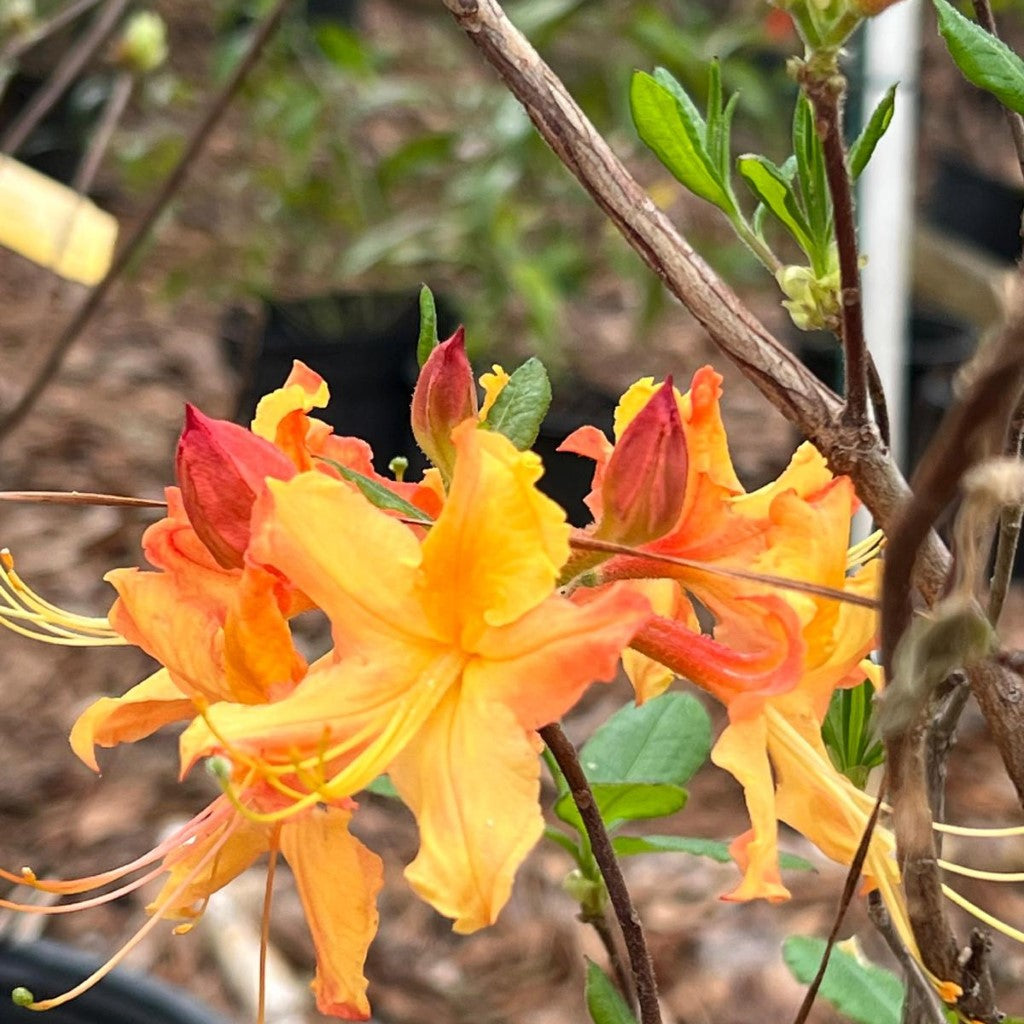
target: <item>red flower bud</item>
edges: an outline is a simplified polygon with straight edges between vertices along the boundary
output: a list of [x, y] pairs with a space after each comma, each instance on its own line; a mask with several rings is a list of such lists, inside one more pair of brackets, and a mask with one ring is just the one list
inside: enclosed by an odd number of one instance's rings
[[682, 511], [686, 488], [688, 459], [686, 441], [671, 377], [663, 385], [628, 425], [618, 441], [605, 469], [602, 490], [603, 513], [597, 537], [625, 544], [642, 544], [659, 538], [673, 529]]
[[465, 329], [460, 327], [452, 337], [434, 348], [421, 370], [412, 399], [412, 431], [419, 446], [446, 479], [450, 479], [454, 468], [455, 449], [451, 439], [451, 431], [462, 422], [477, 415], [477, 392], [472, 370], [465, 352]]
[[219, 564], [227, 568], [240, 567], [249, 541], [251, 510], [256, 497], [264, 490], [266, 477], [288, 480], [295, 475], [295, 467], [289, 458], [274, 445], [236, 424], [209, 418], [189, 403], [186, 407], [185, 425], [177, 447], [176, 470], [185, 511], [195, 532]]

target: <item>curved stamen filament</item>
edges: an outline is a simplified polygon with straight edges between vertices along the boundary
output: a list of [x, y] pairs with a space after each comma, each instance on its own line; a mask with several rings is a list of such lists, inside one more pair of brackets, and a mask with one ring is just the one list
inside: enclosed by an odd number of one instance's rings
[[188, 873], [181, 882], [164, 900], [163, 906], [155, 909], [150, 919], [104, 964], [78, 985], [58, 996], [28, 1004], [25, 1008], [36, 1011], [45, 1011], [64, 1004], [91, 988], [123, 961], [126, 956], [151, 932], [161, 920], [163, 911], [174, 904], [187, 890], [192, 883], [215, 858], [237, 829], [240, 821], [236, 820], [229, 824], [224, 833]]
[[973, 904], [954, 889], [944, 884], [942, 888], [943, 893], [952, 902], [995, 930], [1020, 943], [1024, 943], [1024, 932], [1009, 925]]
[[211, 804], [169, 837], [140, 857], [126, 864], [94, 876], [72, 880], [50, 879], [39, 879], [30, 868], [23, 868], [18, 874], [0, 869], [0, 877], [14, 884], [29, 886], [40, 891], [61, 895], [73, 895], [93, 890], [114, 882], [163, 858], [176, 849], [186, 846], [216, 812], [216, 804]]
[[953, 874], [985, 881], [998, 882], [1024, 882], [1024, 871], [1012, 872], [1000, 872], [977, 869], [939, 859], [937, 862], [940, 867]]
[[271, 841], [268, 864], [261, 921], [258, 981], [258, 991], [257, 1024], [265, 1024], [267, 954], [269, 946], [270, 916], [275, 875], [280, 845], [280, 826], [274, 830]]
[[[92, 898], [72, 903], [52, 905], [24, 904], [0, 898], [0, 909], [4, 909], [24, 913], [44, 915], [60, 915], [93, 908], [115, 900], [140, 888], [157, 877], [166, 870], [161, 863], [142, 876], [114, 890]], [[47, 890], [37, 887], [41, 892]]]
[[7, 548], [0, 550], [0, 623], [15, 633], [46, 642], [66, 646], [103, 646], [124, 645], [128, 642], [112, 629], [107, 618], [80, 615], [60, 608], [44, 599], [27, 586], [14, 569], [14, 560]]
[[996, 827], [975, 827], [961, 826], [937, 822], [933, 822], [932, 827], [934, 831], [944, 834], [967, 838], [984, 838], [988, 839], [1007, 838], [1024, 835], [1024, 825]]
[[847, 550], [847, 570], [851, 570], [878, 557], [884, 545], [884, 535], [881, 530], [877, 530]]

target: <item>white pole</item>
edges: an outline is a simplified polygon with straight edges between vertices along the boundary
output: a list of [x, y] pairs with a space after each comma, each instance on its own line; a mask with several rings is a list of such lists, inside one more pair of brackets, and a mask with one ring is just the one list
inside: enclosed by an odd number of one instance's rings
[[907, 329], [910, 309], [915, 151], [916, 147], [921, 9], [920, 0], [904, 0], [869, 21], [865, 27], [864, 48], [863, 118], [867, 119], [886, 90], [898, 81], [895, 115], [859, 182], [860, 249], [868, 257], [862, 276], [866, 336], [886, 392], [892, 432], [892, 451], [902, 465], [905, 459], [908, 370]]

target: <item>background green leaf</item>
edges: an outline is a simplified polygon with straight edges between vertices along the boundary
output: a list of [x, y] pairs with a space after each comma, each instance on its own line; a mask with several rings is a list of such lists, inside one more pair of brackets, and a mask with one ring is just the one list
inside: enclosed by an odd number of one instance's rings
[[711, 748], [711, 726], [708, 714], [698, 699], [689, 694], [670, 692], [639, 705], [630, 703], [617, 712], [597, 730], [580, 751], [580, 761], [591, 782], [633, 782], [685, 784], [706, 761]]
[[976, 86], [995, 95], [1003, 105], [1016, 112], [1024, 114], [1024, 62], [1004, 43], [987, 32], [984, 28], [962, 15], [946, 0], [933, 0], [937, 12], [939, 30], [955, 63], [966, 79]]
[[868, 163], [878, 142], [886, 132], [894, 114], [896, 86], [894, 83], [887, 91], [876, 106], [867, 123], [850, 148], [848, 156], [850, 173], [853, 179], [857, 179]]
[[589, 1013], [594, 1024], [636, 1024], [636, 1020], [620, 993], [603, 971], [593, 962], [588, 959], [585, 989], [585, 996]]
[[419, 296], [420, 326], [417, 350], [418, 363], [421, 368], [439, 341], [437, 330], [437, 316], [435, 302], [430, 288], [424, 284], [421, 288]]
[[[676, 785], [621, 782], [623, 783], [593, 783], [591, 787], [594, 795], [594, 799], [607, 828], [611, 830], [626, 821], [642, 820], [670, 815], [682, 809], [687, 801], [687, 791]], [[584, 833], [582, 820], [570, 793], [565, 793], [557, 799], [554, 808], [555, 814], [563, 821]]]
[[[840, 948], [833, 948], [820, 991], [820, 996], [858, 1024], [901, 1024], [904, 988], [897, 976], [878, 966], [862, 963], [853, 955]], [[810, 984], [818, 969], [826, 946], [825, 940], [803, 936], [790, 936], [783, 945], [783, 957], [793, 976], [802, 984]]]

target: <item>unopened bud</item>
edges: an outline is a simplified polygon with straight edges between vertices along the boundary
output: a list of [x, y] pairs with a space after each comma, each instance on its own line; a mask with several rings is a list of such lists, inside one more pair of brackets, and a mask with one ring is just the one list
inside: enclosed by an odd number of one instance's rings
[[412, 400], [412, 431], [419, 446], [447, 480], [451, 478], [455, 461], [455, 448], [451, 438], [452, 430], [466, 419], [475, 418], [477, 413], [477, 393], [471, 367], [465, 351], [465, 330], [460, 327], [452, 337], [435, 347], [421, 369]]
[[187, 405], [184, 429], [177, 447], [176, 468], [185, 511], [197, 535], [219, 564], [227, 568], [239, 568], [243, 563], [243, 556], [249, 542], [251, 511], [256, 498], [263, 491], [267, 477], [286, 480], [295, 475], [295, 467], [283, 452], [267, 441], [236, 424], [207, 417], [191, 405]]
[[794, 324], [801, 330], [815, 330], [827, 328], [840, 315], [839, 296], [840, 277], [838, 267], [821, 277], [816, 276], [810, 267], [793, 265], [781, 267], [775, 276], [780, 288], [786, 297], [782, 304], [787, 309]]
[[642, 544], [663, 536], [674, 527], [682, 511], [686, 489], [688, 458], [686, 441], [671, 376], [625, 428], [606, 466], [602, 487], [603, 512], [597, 537], [624, 544]]
[[133, 15], [128, 21], [115, 50], [115, 59], [120, 67], [137, 74], [147, 74], [163, 64], [168, 55], [166, 25], [160, 16], [150, 11], [140, 11]]

